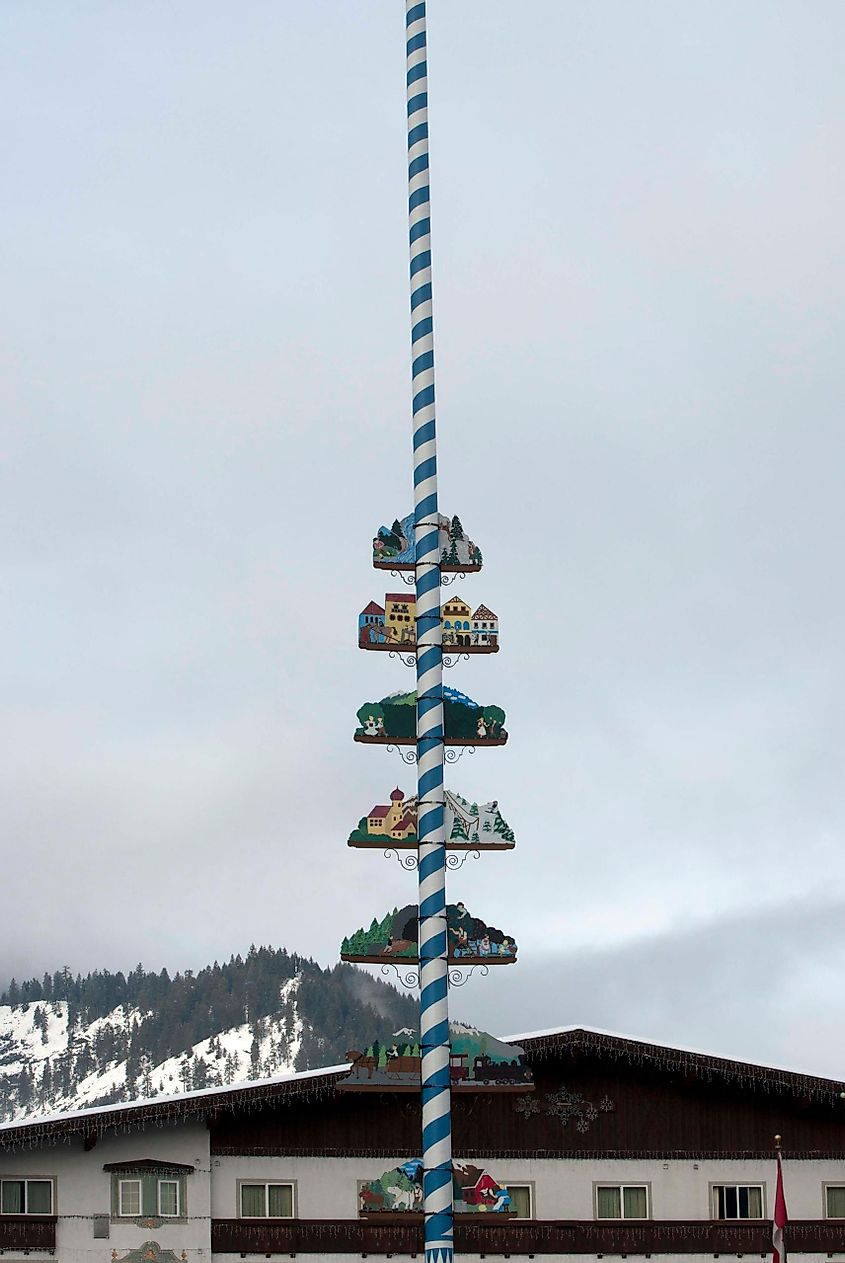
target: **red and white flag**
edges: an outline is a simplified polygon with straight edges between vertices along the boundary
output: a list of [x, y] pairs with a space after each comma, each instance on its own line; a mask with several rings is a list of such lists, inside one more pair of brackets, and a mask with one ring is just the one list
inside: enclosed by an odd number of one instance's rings
[[782, 1163], [780, 1149], [777, 1153], [777, 1175], [772, 1233], [773, 1248], [772, 1263], [787, 1263], [787, 1258], [784, 1241], [784, 1230], [788, 1222], [788, 1217], [783, 1185]]

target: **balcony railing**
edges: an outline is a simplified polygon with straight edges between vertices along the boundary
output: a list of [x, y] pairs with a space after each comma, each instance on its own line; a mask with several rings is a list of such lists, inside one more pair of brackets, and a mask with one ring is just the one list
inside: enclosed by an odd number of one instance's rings
[[[771, 1251], [771, 1222], [701, 1221], [594, 1222], [590, 1221], [497, 1220], [497, 1215], [458, 1215], [455, 1225], [455, 1249], [460, 1253], [551, 1254], [759, 1254]], [[218, 1219], [212, 1221], [212, 1253], [284, 1254], [297, 1253], [422, 1254], [423, 1234], [419, 1222], [385, 1224], [364, 1220], [267, 1220]], [[816, 1220], [791, 1222], [787, 1229], [786, 1248], [798, 1252], [845, 1251], [845, 1223]]]
[[0, 1250], [54, 1249], [56, 1244], [56, 1216], [38, 1216], [3, 1214], [0, 1217]]

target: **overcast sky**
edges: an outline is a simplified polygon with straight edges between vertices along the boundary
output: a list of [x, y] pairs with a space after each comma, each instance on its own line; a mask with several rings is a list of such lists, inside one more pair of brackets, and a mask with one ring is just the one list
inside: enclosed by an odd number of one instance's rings
[[[483, 572], [452, 589], [500, 615], [502, 652], [457, 667], [448, 682], [508, 712], [509, 745], [461, 759], [447, 783], [472, 799], [497, 798], [518, 839], [514, 853], [471, 861], [451, 879], [450, 896], [518, 939], [521, 963], [453, 994], [453, 1012], [505, 1032], [581, 1022], [842, 1075], [845, 876], [843, 869], [843, 396], [845, 7], [834, 1], [755, 2], [430, 0], [429, 22], [437, 372], [442, 509], [459, 515], [486, 558]], [[411, 507], [410, 395], [405, 204], [404, 9], [400, 0], [209, 0], [127, 5], [113, 0], [8, 0], [2, 12], [2, 423], [4, 603], [1, 976], [57, 968], [196, 967], [262, 942], [336, 961], [340, 937], [416, 893], [398, 865], [343, 845], [359, 817], [412, 777], [395, 755], [352, 744], [359, 704], [412, 683], [406, 667], [356, 649], [356, 614], [387, 585], [370, 566], [371, 535]]]

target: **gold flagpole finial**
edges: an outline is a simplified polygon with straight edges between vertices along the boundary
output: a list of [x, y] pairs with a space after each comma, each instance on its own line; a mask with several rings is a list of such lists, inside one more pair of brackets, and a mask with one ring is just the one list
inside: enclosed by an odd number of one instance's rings
[[779, 1133], [774, 1136], [774, 1142], [776, 1150], [780, 1151], [781, 1149], [782, 1137]]

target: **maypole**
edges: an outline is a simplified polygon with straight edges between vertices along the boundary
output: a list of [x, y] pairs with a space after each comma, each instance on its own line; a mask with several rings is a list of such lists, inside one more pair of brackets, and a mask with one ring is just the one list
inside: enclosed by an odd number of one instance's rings
[[424, 1240], [426, 1263], [451, 1263], [453, 1252], [453, 1208], [451, 1130], [450, 1055], [448, 1016], [448, 952], [444, 818], [444, 720], [443, 716], [440, 543], [437, 480], [431, 258], [426, 25], [425, 0], [406, 0], [408, 168], [413, 416], [416, 623], [419, 945]]

